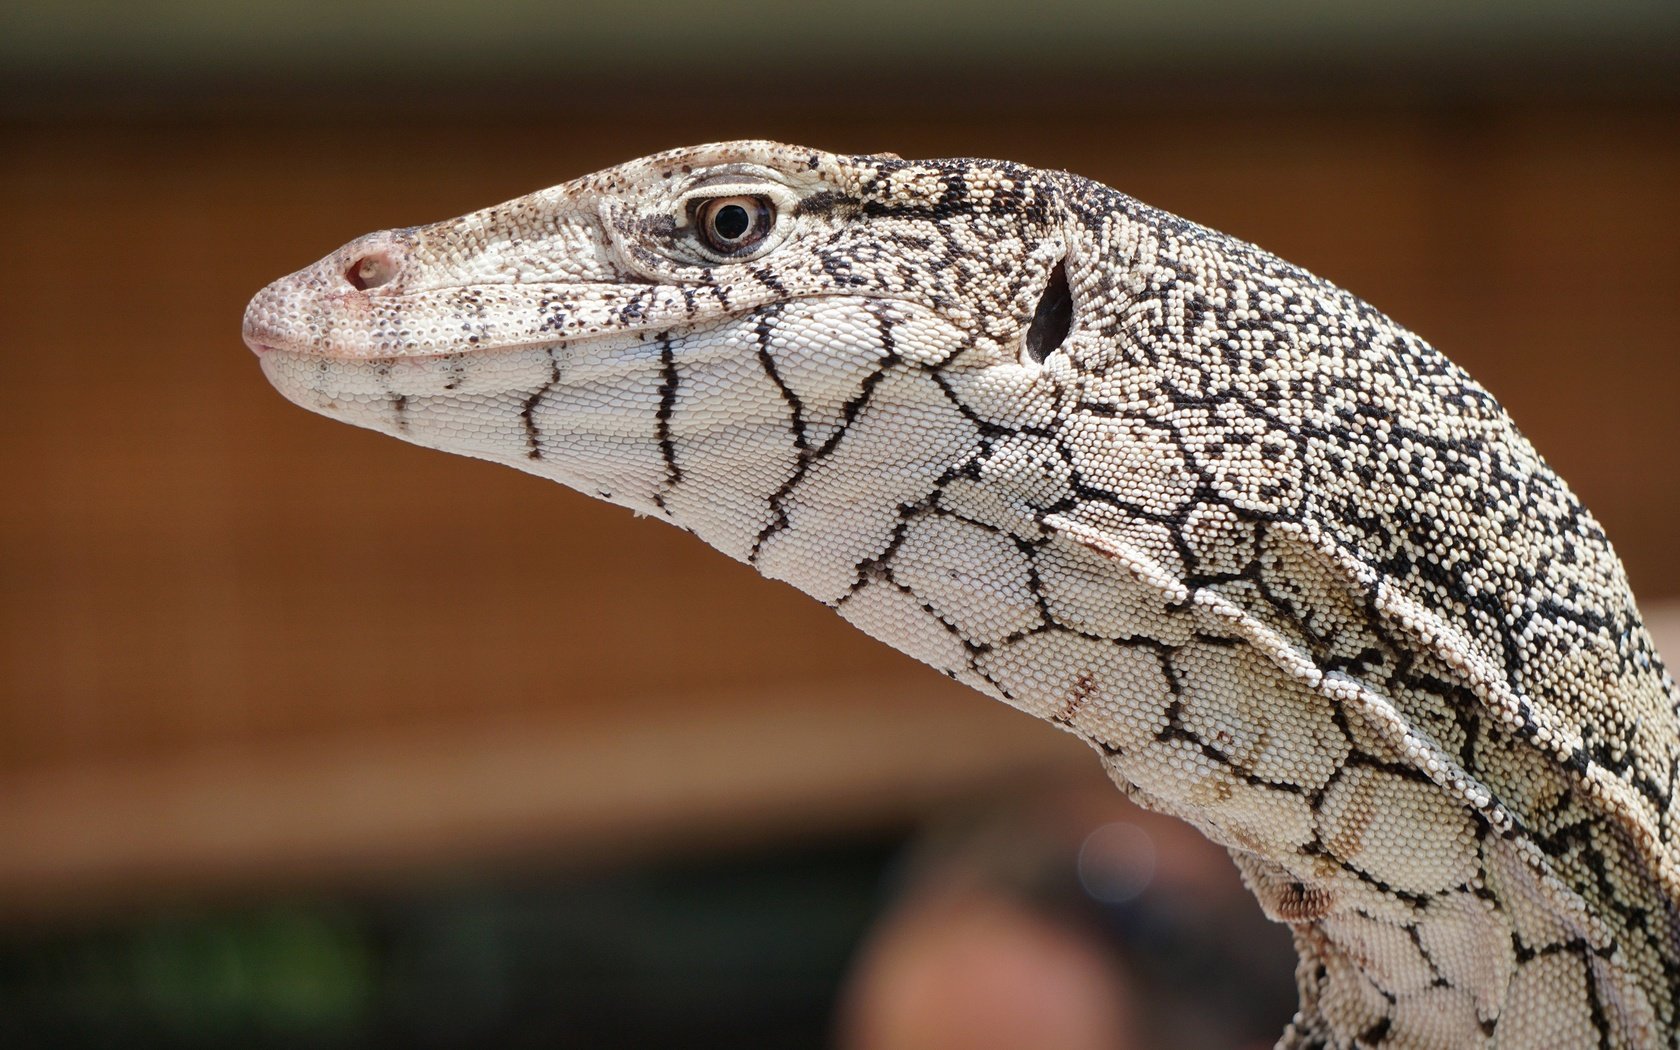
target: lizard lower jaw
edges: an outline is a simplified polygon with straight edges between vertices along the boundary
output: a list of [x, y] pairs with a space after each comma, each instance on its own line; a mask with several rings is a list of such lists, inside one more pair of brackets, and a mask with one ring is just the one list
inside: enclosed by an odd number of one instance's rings
[[458, 405], [502, 405], [511, 397], [515, 414], [523, 398], [553, 383], [557, 359], [546, 347], [482, 349], [474, 354], [352, 358], [325, 355], [259, 339], [251, 341], [265, 376], [287, 398], [307, 408], [343, 418], [351, 415], [380, 417], [396, 403], [418, 410], [425, 401], [448, 401]]

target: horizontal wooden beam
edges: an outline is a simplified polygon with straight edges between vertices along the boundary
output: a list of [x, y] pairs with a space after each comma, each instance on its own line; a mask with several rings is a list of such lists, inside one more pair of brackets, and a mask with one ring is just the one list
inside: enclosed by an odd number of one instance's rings
[[710, 849], [777, 836], [826, 834], [847, 827], [903, 822], [956, 795], [1024, 776], [1102, 774], [1083, 743], [947, 681], [930, 677], [926, 687], [906, 692], [890, 681], [830, 682], [750, 695], [684, 695], [658, 720], [526, 715], [295, 739], [259, 749], [218, 748], [104, 762], [80, 761], [0, 774], [0, 916], [117, 905], [167, 894], [212, 892], [358, 879], [400, 868], [449, 867], [524, 856], [562, 865], [591, 865], [625, 857]]

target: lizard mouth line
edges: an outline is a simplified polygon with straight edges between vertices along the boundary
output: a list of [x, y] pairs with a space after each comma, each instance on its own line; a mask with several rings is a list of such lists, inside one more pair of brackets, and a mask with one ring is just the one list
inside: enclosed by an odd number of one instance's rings
[[[504, 342], [463, 340], [443, 345], [414, 345], [395, 340], [344, 347], [326, 348], [312, 345], [305, 339], [293, 339], [269, 326], [247, 322], [242, 334], [244, 342], [259, 358], [271, 354], [285, 354], [342, 362], [385, 362], [404, 359], [439, 358], [480, 353], [509, 352], [546, 347], [564, 347], [606, 340], [624, 340], [640, 335], [656, 335], [694, 326], [695, 320], [682, 318], [662, 318], [655, 322], [618, 326], [596, 331], [584, 331], [550, 337], [523, 337]], [[909, 303], [916, 302], [908, 296], [874, 294], [860, 297], [856, 292], [818, 292], [799, 297], [806, 299], [856, 298]], [[749, 315], [768, 304], [756, 303], [713, 315], [698, 323], [710, 324]]]
[[668, 330], [669, 325], [657, 328], [627, 329], [611, 332], [587, 333], [572, 336], [490, 343], [465, 343], [443, 347], [412, 348], [389, 345], [349, 351], [320, 349], [279, 340], [246, 337], [247, 346], [260, 358], [273, 355], [283, 355], [349, 364], [385, 364], [405, 360], [425, 360], [481, 354], [509, 353], [544, 348], [561, 348], [608, 340], [619, 340], [642, 333]]

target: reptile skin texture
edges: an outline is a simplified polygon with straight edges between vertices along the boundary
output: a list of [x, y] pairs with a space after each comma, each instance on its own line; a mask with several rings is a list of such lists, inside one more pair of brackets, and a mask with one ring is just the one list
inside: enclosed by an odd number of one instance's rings
[[507, 464], [670, 523], [830, 606], [859, 628], [964, 683], [1087, 740], [1119, 788], [1143, 805], [1186, 820], [1228, 849], [1266, 914], [1293, 929], [1301, 1004], [1279, 1047], [1680, 1047], [1679, 707], [1605, 533], [1484, 390], [1436, 350], [1359, 299], [1258, 249], [1072, 175], [995, 161], [843, 156], [768, 142], [733, 142], [660, 153], [451, 221], [369, 235], [261, 291], [247, 310], [244, 334], [278, 391], [305, 408], [415, 443]]

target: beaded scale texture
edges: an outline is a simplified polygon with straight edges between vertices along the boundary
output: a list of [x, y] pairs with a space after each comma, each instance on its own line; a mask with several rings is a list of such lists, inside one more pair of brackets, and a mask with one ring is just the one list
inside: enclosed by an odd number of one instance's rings
[[244, 330], [272, 384], [303, 407], [417, 443], [508, 464], [671, 523], [829, 605], [861, 629], [974, 688], [1085, 738], [1119, 787], [1143, 805], [1187, 820], [1228, 849], [1267, 915], [1293, 928], [1301, 1002], [1279, 1047], [1680, 1047], [1679, 708], [1605, 534], [1487, 393], [1437, 351], [1357, 298], [1264, 252], [1078, 177], [1004, 162], [834, 155], [769, 142], [736, 142], [662, 153], [444, 223], [373, 234], [268, 287], [251, 302]]

